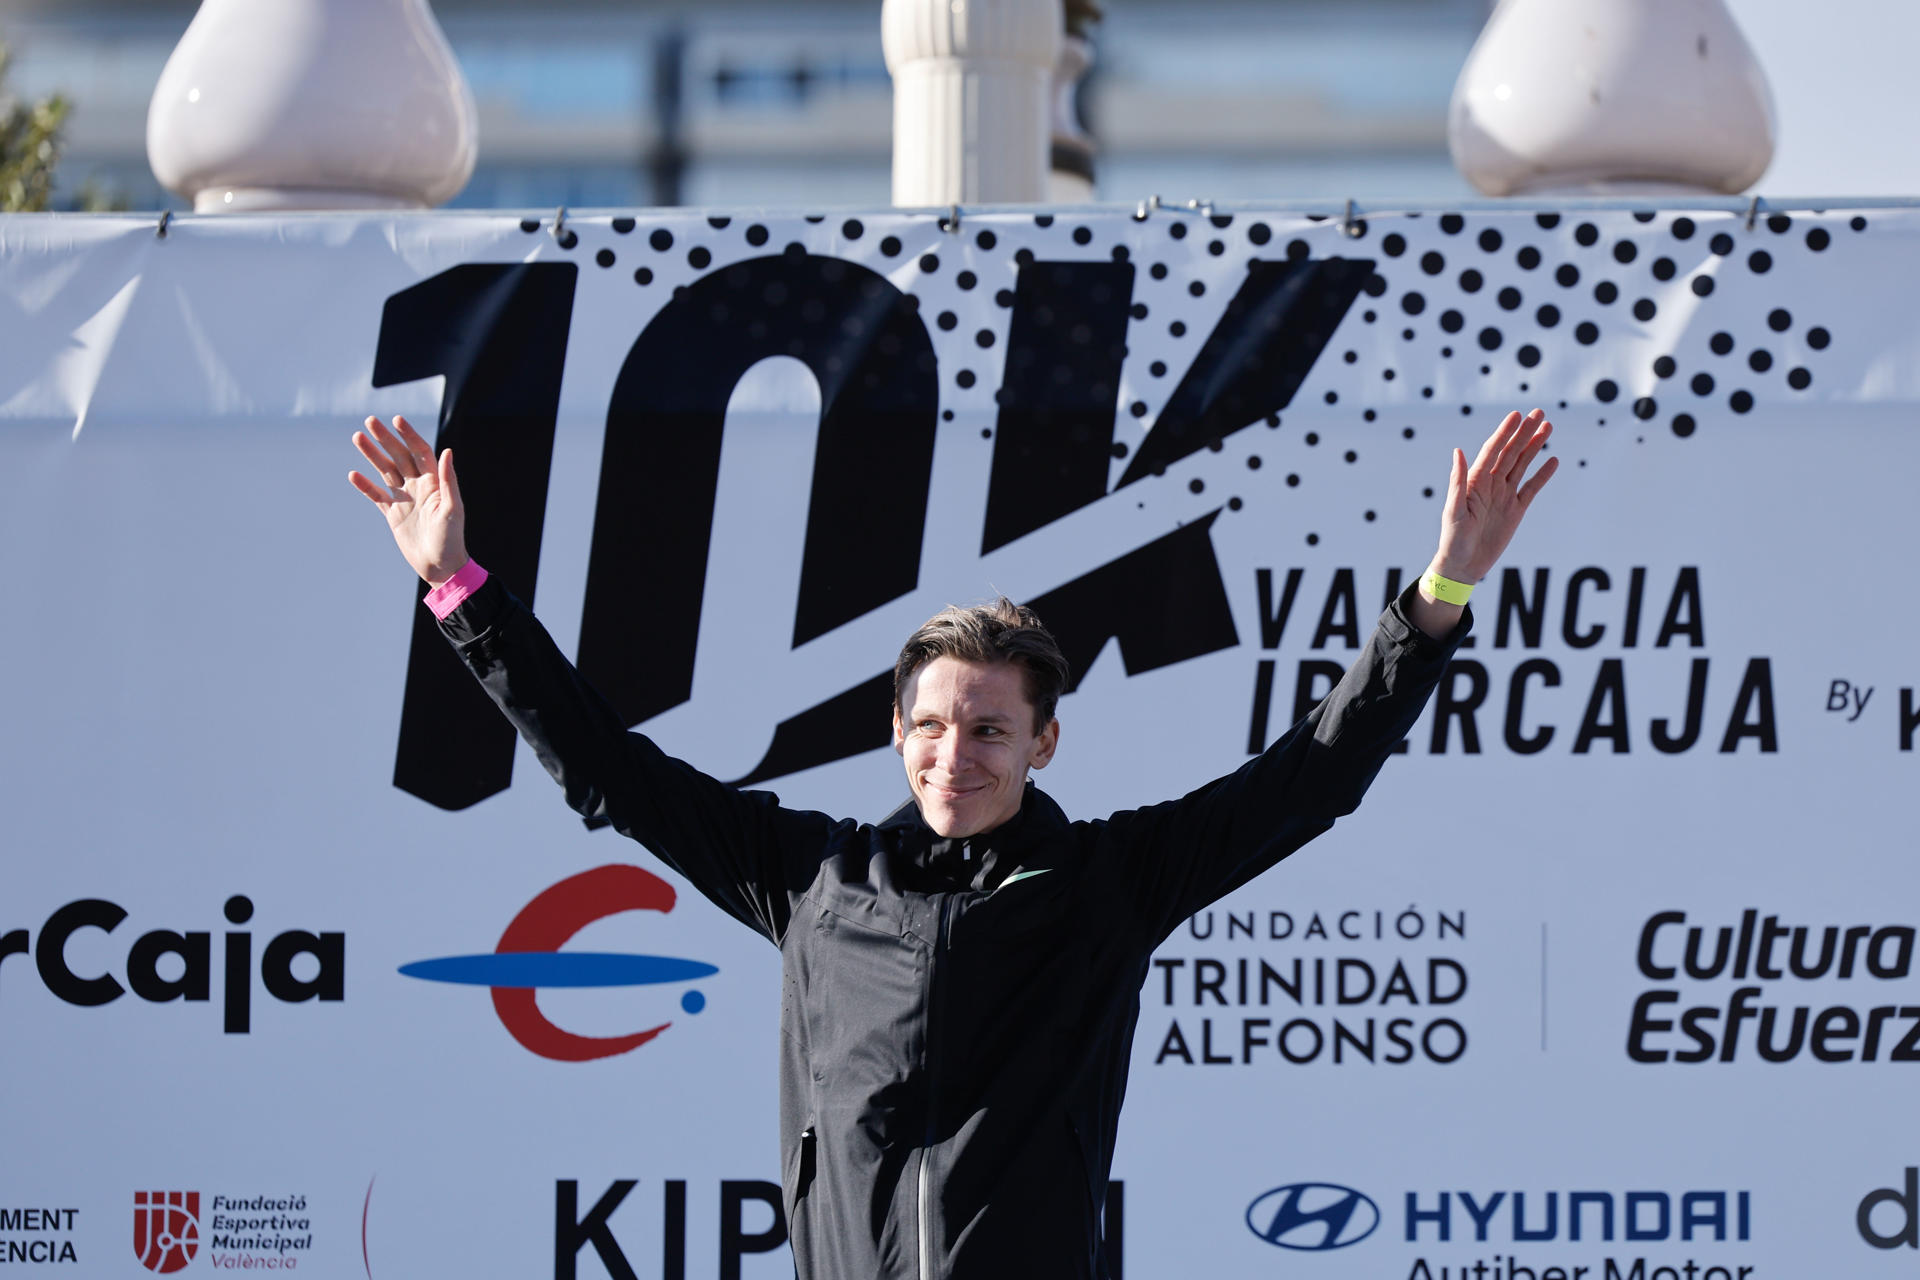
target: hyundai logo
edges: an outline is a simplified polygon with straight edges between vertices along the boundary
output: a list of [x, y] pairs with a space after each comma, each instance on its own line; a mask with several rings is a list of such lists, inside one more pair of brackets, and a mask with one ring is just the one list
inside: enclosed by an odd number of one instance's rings
[[1354, 1244], [1370, 1235], [1380, 1223], [1380, 1213], [1374, 1202], [1361, 1192], [1333, 1184], [1310, 1182], [1280, 1186], [1260, 1196], [1247, 1209], [1247, 1226], [1264, 1241], [1283, 1248], [1305, 1251], [1329, 1250]]

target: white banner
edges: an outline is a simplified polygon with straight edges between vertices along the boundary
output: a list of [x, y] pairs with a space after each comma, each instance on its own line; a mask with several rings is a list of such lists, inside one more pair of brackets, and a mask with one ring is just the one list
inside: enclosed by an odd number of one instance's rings
[[[1173, 796], [1237, 766], [1311, 704], [1432, 550], [1451, 446], [1475, 447], [1507, 408], [1547, 408], [1563, 466], [1475, 606], [1475, 638], [1358, 815], [1190, 922], [1158, 953], [1145, 988], [1108, 1219], [1123, 1275], [1441, 1280], [1717, 1280], [1910, 1275], [1920, 1247], [1913, 1090], [1920, 1069], [1919, 880], [1910, 849], [1918, 612], [1903, 587], [1920, 370], [1920, 214], [1532, 211], [1376, 216], [1353, 226], [1281, 212], [921, 215], [570, 217], [563, 228], [490, 216], [179, 219], [16, 217], [0, 221], [0, 572], [12, 591], [0, 662], [13, 675], [0, 758], [10, 850], [0, 877], [0, 1262], [30, 1276], [290, 1269], [328, 1276], [770, 1277], [788, 1274], [774, 1144], [778, 957], [632, 844], [585, 830], [444, 650], [377, 515], [343, 483], [359, 418], [402, 412], [459, 453], [475, 547], [637, 725], [715, 775], [773, 788], [790, 804], [876, 819], [906, 794], [887, 736], [887, 671], [901, 638], [943, 604], [1002, 592], [1036, 604], [1077, 664], [1058, 760], [1037, 780], [1076, 817]], [[571, 970], [565, 988], [491, 988], [509, 935], [533, 948], [690, 962]], [[627, 1039], [583, 1061], [579, 1037]]]

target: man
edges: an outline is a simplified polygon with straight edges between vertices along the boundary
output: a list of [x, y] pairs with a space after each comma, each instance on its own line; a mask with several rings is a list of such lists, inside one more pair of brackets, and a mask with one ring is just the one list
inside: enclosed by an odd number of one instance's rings
[[1440, 541], [1427, 575], [1389, 608], [1358, 661], [1318, 709], [1256, 759], [1179, 800], [1074, 823], [1027, 780], [1059, 746], [1055, 704], [1068, 676], [1058, 648], [1030, 613], [1008, 603], [940, 613], [910, 638], [896, 666], [893, 727], [913, 799], [875, 826], [782, 808], [770, 793], [737, 791], [662, 753], [581, 680], [529, 612], [466, 556], [460, 492], [450, 450], [438, 458], [406, 422], [371, 419], [353, 441], [386, 484], [352, 473], [352, 483], [381, 509], [453, 645], [564, 789], [569, 805], [643, 843], [727, 912], [782, 949], [781, 1125], [784, 1195], [797, 1271], [802, 1280], [1104, 1278], [1101, 1213], [1148, 957], [1184, 917], [1262, 872], [1350, 811], [1418, 714], [1469, 624], [1464, 597], [1496, 562], [1558, 460], [1526, 476], [1552, 430], [1538, 410], [1508, 415], [1471, 464], [1455, 449]]

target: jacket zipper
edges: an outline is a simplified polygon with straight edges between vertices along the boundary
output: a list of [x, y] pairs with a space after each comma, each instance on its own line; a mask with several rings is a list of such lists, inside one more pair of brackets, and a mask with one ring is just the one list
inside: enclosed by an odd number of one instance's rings
[[926, 1124], [917, 1183], [919, 1280], [933, 1280], [934, 1271], [931, 1244], [931, 1185], [930, 1162], [936, 1136], [938, 1058], [934, 1051], [934, 1034], [938, 1023], [937, 1002], [941, 987], [940, 967], [947, 939], [949, 895], [942, 895], [939, 905], [934, 953], [929, 970], [929, 987], [926, 1043], [927, 1071]]

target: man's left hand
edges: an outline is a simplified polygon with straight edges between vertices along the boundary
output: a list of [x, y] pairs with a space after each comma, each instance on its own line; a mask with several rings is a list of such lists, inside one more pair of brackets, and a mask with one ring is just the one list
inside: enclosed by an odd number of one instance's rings
[[[1552, 425], [1538, 408], [1526, 415], [1511, 411], [1481, 448], [1470, 467], [1462, 450], [1454, 449], [1439, 545], [1428, 569], [1445, 578], [1471, 586], [1486, 577], [1508, 545], [1535, 497], [1558, 468], [1558, 458], [1549, 458], [1530, 479], [1526, 475], [1551, 435]], [[1458, 622], [1462, 608], [1435, 599], [1422, 581], [1412, 622], [1433, 637], [1445, 636]]]

